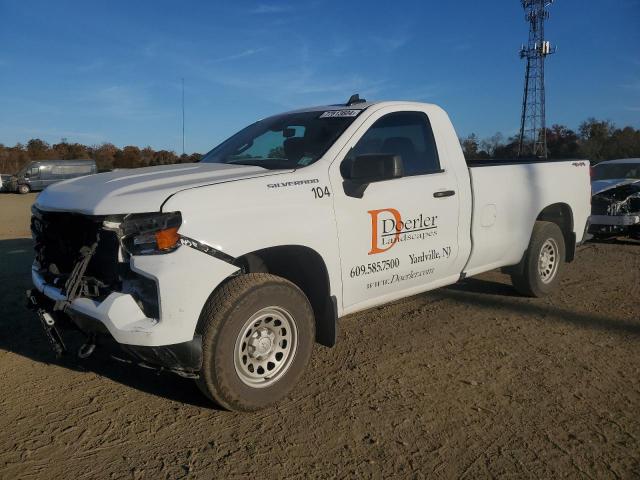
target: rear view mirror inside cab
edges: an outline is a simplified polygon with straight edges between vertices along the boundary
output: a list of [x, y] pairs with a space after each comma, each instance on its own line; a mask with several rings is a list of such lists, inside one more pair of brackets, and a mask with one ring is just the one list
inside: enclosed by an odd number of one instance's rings
[[287, 127], [282, 130], [283, 137], [286, 138], [291, 138], [295, 136], [296, 135], [296, 131], [295, 128], [291, 128]]

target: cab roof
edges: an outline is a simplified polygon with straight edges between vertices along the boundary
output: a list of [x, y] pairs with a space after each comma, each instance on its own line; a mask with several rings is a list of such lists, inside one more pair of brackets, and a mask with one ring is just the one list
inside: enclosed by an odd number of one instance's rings
[[338, 110], [358, 110], [362, 111], [375, 105], [379, 106], [404, 105], [414, 105], [418, 106], [433, 105], [422, 102], [408, 101], [368, 101], [351, 105], [341, 104], [334, 104], [314, 106], [302, 108], [282, 113], [283, 114], [287, 114], [311, 112], [333, 111]]
[[306, 107], [286, 112], [287, 114], [294, 113], [299, 113], [321, 111], [351, 110], [365, 110], [366, 108], [381, 102], [361, 102], [363, 103], [351, 104], [353, 105], [342, 104], [322, 105], [316, 106]]
[[374, 105], [389, 105], [406, 104], [425, 105], [424, 103], [407, 101], [389, 101], [371, 102], [361, 98], [357, 93], [352, 95], [345, 103], [308, 107], [285, 112], [282, 114], [288, 114], [323, 111], [356, 110], [362, 111]]

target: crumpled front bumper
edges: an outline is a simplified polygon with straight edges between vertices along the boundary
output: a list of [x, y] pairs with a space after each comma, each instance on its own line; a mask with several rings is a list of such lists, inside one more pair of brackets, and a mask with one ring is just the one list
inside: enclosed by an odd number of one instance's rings
[[[183, 246], [171, 253], [162, 255], [132, 256], [130, 267], [133, 271], [155, 281], [158, 291], [160, 318], [148, 318], [130, 293], [112, 292], [102, 301], [81, 297], [74, 299], [67, 309], [70, 317], [78, 316], [93, 319], [101, 323], [117, 343], [133, 346], [154, 347], [177, 344], [193, 340], [197, 323], [202, 309], [207, 299], [216, 286], [238, 269], [238, 267], [188, 247]], [[32, 278], [35, 289], [53, 301], [66, 300], [60, 288], [46, 283], [34, 265], [32, 269]]]

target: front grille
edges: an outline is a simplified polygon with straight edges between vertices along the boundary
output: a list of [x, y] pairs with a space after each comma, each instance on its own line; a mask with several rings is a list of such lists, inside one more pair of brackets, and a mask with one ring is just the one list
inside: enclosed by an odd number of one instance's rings
[[117, 287], [119, 277], [118, 272], [118, 255], [119, 241], [116, 233], [102, 228], [102, 218], [71, 213], [45, 212], [34, 209], [34, 213], [31, 223], [31, 229], [35, 244], [36, 258], [46, 282], [59, 286], [63, 286], [81, 256], [80, 251], [83, 247], [90, 247], [97, 241], [97, 247], [94, 255], [88, 265], [85, 274], [86, 280], [94, 285], [97, 295]]

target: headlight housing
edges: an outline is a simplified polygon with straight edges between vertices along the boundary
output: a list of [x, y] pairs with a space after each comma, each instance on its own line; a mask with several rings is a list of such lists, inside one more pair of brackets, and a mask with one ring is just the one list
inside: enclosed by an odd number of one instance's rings
[[182, 222], [180, 211], [164, 213], [134, 214], [126, 216], [120, 226], [122, 234], [122, 245], [127, 252], [131, 255], [144, 255], [169, 253], [177, 249], [180, 245], [180, 237], [178, 230]]

